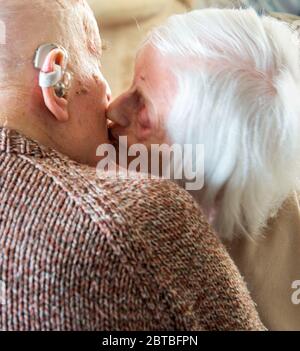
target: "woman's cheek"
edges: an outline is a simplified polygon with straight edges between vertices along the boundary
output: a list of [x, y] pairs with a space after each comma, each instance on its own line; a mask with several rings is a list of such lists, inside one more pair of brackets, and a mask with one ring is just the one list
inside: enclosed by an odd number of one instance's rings
[[143, 127], [146, 128], [150, 128], [151, 126], [151, 122], [149, 114], [147, 109], [145, 105], [139, 112], [138, 120], [138, 124]]

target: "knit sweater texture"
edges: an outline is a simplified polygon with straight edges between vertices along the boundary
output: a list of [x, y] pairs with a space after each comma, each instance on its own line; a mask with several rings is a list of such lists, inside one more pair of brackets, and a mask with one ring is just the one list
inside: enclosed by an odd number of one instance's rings
[[104, 330], [108, 331], [119, 330], [264, 330], [242, 278], [222, 245], [207, 223], [196, 204], [188, 194], [174, 184], [165, 180], [129, 179], [120, 175], [118, 179], [114, 179], [105, 174], [97, 175], [95, 169], [74, 162], [55, 151], [44, 147], [14, 131], [0, 127], [0, 278], [2, 289], [0, 329], [19, 331], [32, 330], [87, 331]]

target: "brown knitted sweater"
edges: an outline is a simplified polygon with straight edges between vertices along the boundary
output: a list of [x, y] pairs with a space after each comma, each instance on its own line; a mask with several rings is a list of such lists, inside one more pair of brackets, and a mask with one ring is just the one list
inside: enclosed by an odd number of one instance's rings
[[94, 169], [80, 165], [53, 151], [45, 148], [13, 131], [1, 128], [0, 133], [0, 278], [6, 287], [5, 304], [1, 305], [0, 330], [221, 330], [236, 329], [251, 330], [263, 328], [243, 282], [235, 267], [215, 235], [210, 229], [190, 196], [173, 184], [163, 180], [111, 179], [107, 176], [97, 177]]

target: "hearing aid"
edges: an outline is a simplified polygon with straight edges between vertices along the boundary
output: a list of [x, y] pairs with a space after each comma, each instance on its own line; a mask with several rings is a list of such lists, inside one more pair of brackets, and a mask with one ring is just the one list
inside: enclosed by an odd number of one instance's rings
[[[34, 68], [40, 70], [39, 79], [39, 86], [42, 88], [48, 88], [53, 87], [56, 95], [60, 98], [64, 97], [69, 89], [71, 84], [71, 74], [66, 70], [68, 61], [68, 54], [66, 50], [62, 46], [55, 44], [48, 44], [50, 43], [42, 45], [36, 50], [34, 58]], [[47, 56], [54, 50], [61, 50], [63, 58], [61, 64], [62, 65], [54, 64], [54, 70], [51, 72], [44, 72], [43, 70]]]

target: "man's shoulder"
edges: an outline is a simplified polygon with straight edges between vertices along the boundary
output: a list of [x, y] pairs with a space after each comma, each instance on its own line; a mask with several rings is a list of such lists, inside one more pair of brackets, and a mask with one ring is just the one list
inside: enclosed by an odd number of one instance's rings
[[122, 216], [134, 218], [136, 216], [142, 217], [146, 219], [145, 214], [151, 215], [151, 219], [159, 213], [164, 212], [166, 217], [178, 216], [186, 211], [195, 212], [199, 215], [200, 210], [189, 194], [173, 182], [148, 176], [136, 174], [127, 174], [125, 171], [114, 174], [103, 172], [97, 172], [96, 168], [91, 167], [77, 163], [59, 154], [52, 154], [51, 157], [37, 160], [28, 158], [27, 161], [46, 179], [52, 181], [57, 188], [81, 207], [90, 216], [97, 218], [97, 215], [105, 213], [110, 216], [117, 218]]
[[184, 242], [186, 247], [199, 245], [202, 241], [208, 240], [214, 236], [198, 205], [188, 193], [173, 182], [163, 179], [153, 179], [148, 176], [121, 172], [112, 175], [106, 172], [99, 172], [94, 168], [76, 163], [61, 155], [52, 155], [52, 158], [45, 158], [38, 161], [28, 159], [28, 162], [34, 162], [33, 166], [41, 172], [43, 177], [52, 183], [56, 194], [59, 192], [65, 199], [73, 204], [74, 210], [86, 219], [80, 223], [88, 223], [101, 233], [114, 233], [113, 235], [109, 234], [112, 241], [119, 247], [127, 246], [134, 250], [138, 247], [144, 247], [148, 252], [155, 242], [160, 242], [161, 248], [173, 241]]

